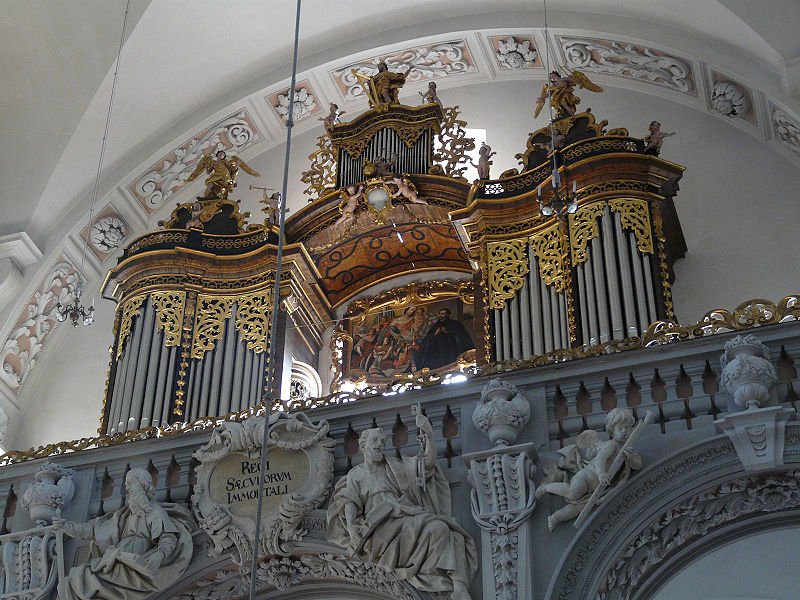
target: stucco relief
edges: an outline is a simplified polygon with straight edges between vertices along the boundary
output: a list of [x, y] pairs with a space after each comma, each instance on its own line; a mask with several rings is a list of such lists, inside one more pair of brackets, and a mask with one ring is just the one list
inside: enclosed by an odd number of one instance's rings
[[413, 82], [436, 78], [469, 73], [476, 73], [478, 69], [466, 40], [462, 39], [412, 47], [373, 57], [332, 70], [331, 75], [346, 100], [353, 100], [362, 96], [364, 91], [357, 79], [352, 73], [352, 69], [368, 75], [377, 74], [377, 64], [384, 60], [391, 71], [405, 72], [409, 67], [414, 67], [407, 77], [407, 82]]
[[776, 137], [794, 152], [800, 154], [800, 121], [793, 117], [783, 109], [772, 106], [772, 118]]
[[558, 39], [566, 60], [566, 66], [572, 69], [580, 69], [652, 83], [680, 92], [697, 96], [697, 92], [691, 62], [686, 59], [652, 48], [623, 41], [576, 37], [560, 36]]
[[[308, 81], [302, 81], [296, 84], [295, 89], [293, 120], [297, 122], [321, 111], [318, 99], [318, 95], [313, 91]], [[287, 122], [289, 113], [289, 86], [268, 96], [267, 101], [275, 112], [277, 117], [285, 124]]]
[[499, 67], [504, 70], [543, 68], [533, 37], [529, 35], [518, 35], [507, 35], [489, 36], [488, 39]]
[[710, 70], [711, 85], [709, 92], [709, 101], [711, 109], [722, 115], [756, 124], [757, 118], [754, 106], [752, 90], [744, 84], [716, 71]]
[[79, 279], [76, 269], [66, 257], [62, 255], [43, 279], [29, 300], [25, 308], [13, 327], [0, 352], [0, 362], [2, 366], [0, 373], [0, 379], [14, 394], [18, 394], [36, 363], [37, 359], [56, 324], [56, 304], [67, 305], [73, 298], [75, 289]]
[[265, 138], [246, 109], [241, 109], [235, 113], [208, 127], [192, 138], [180, 145], [154, 164], [144, 173], [128, 184], [127, 189], [136, 197], [147, 212], [152, 213], [157, 209], [169, 198], [181, 189], [198, 162], [204, 155], [216, 150], [223, 150], [227, 152], [240, 152]]
[[97, 258], [102, 261], [109, 257], [114, 251], [122, 247], [124, 241], [131, 232], [131, 228], [126, 221], [111, 204], [108, 204], [93, 217], [91, 223], [80, 232], [80, 236]]

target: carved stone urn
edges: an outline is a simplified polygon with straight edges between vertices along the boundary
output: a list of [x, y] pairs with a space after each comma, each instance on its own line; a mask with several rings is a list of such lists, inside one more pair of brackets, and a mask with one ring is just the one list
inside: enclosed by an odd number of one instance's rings
[[493, 444], [504, 446], [513, 443], [530, 418], [530, 406], [528, 401], [518, 388], [497, 378], [492, 378], [482, 392], [480, 400], [472, 415], [473, 422], [477, 429], [487, 434]]
[[756, 408], [765, 404], [769, 399], [769, 390], [777, 381], [777, 375], [774, 367], [771, 363], [767, 347], [753, 335], [738, 335], [725, 344], [721, 360], [722, 367], [721, 382], [722, 386], [731, 396], [737, 410], [743, 410]]
[[44, 526], [52, 522], [53, 517], [60, 515], [61, 510], [65, 504], [71, 500], [74, 494], [73, 474], [71, 470], [63, 468], [57, 464], [48, 462], [40, 466], [34, 476], [34, 481], [25, 491], [20, 500], [20, 505], [28, 511], [31, 518], [37, 526]]

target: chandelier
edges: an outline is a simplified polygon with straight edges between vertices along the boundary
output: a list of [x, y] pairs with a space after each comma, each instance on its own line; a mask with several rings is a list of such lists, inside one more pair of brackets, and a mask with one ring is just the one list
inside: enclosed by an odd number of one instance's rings
[[77, 327], [81, 323], [87, 326], [92, 324], [94, 320], [93, 316], [94, 308], [94, 298], [91, 304], [86, 310], [80, 303], [81, 286], [80, 282], [72, 301], [65, 306], [59, 302], [56, 307], [56, 318], [58, 322], [63, 322], [70, 318], [73, 327]]

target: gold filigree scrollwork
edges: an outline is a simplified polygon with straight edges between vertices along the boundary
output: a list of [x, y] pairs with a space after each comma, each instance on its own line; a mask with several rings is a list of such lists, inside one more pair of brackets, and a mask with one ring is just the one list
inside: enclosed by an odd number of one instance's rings
[[338, 140], [336, 143], [338, 148], [350, 155], [353, 159], [358, 160], [366, 150], [373, 138], [375, 134], [385, 129], [390, 129], [395, 132], [399, 139], [409, 148], [413, 147], [425, 131], [434, 129], [432, 122], [425, 122], [415, 125], [400, 121], [382, 121], [358, 133], [358, 135], [346, 139]]
[[564, 291], [567, 281], [566, 264], [567, 254], [565, 241], [558, 223], [531, 236], [529, 240], [532, 250], [539, 262], [539, 274], [546, 285], [553, 285], [556, 292]]
[[141, 307], [148, 295], [142, 294], [128, 299], [123, 305], [117, 344], [116, 360], [119, 360], [123, 350], [125, 342], [131, 331], [133, 318], [137, 316], [141, 315]]
[[213, 349], [217, 340], [221, 338], [223, 333], [225, 320], [232, 316], [232, 308], [235, 298], [233, 297], [198, 295], [194, 327], [191, 348], [191, 358], [196, 359], [203, 358], [205, 352]]
[[465, 180], [463, 176], [470, 162], [467, 154], [475, 148], [475, 140], [466, 136], [466, 122], [457, 118], [460, 113], [459, 106], [443, 108], [444, 120], [438, 135], [438, 151], [433, 154], [434, 163], [438, 163], [444, 175]]
[[609, 205], [612, 211], [619, 212], [621, 224], [623, 229], [633, 231], [637, 244], [638, 249], [642, 252], [652, 254], [653, 252], [653, 245], [652, 230], [649, 215], [649, 204], [646, 200], [639, 198], [617, 198], [609, 201]]
[[317, 143], [318, 149], [312, 153], [309, 157], [311, 164], [310, 168], [302, 174], [301, 181], [309, 185], [304, 191], [304, 193], [311, 196], [315, 196], [312, 201], [321, 197], [336, 186], [336, 173], [337, 157], [333, 150], [331, 139], [328, 133], [318, 137]]
[[249, 295], [238, 297], [237, 302], [236, 330], [240, 332], [241, 339], [245, 341], [247, 349], [251, 350], [258, 354], [265, 352], [269, 344], [269, 335], [272, 307], [273, 290], [270, 288], [264, 291]]
[[157, 328], [164, 330], [164, 346], [179, 346], [182, 329], [186, 296], [185, 291], [163, 291], [161, 292], [152, 292], [151, 297], [156, 314]]
[[502, 309], [506, 300], [512, 299], [523, 285], [524, 277], [529, 271], [526, 240], [521, 239], [507, 241], [493, 242], [487, 243], [489, 291], [489, 307], [493, 309]]
[[576, 213], [569, 215], [569, 226], [572, 264], [577, 265], [586, 261], [588, 257], [586, 250], [588, 244], [591, 240], [599, 235], [599, 231], [597, 220], [603, 213], [605, 208], [605, 202], [601, 202], [581, 207]]

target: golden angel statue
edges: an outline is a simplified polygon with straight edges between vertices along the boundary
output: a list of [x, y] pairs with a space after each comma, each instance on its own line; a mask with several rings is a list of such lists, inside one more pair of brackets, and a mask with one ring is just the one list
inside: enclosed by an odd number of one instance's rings
[[413, 68], [411, 68], [405, 73], [397, 73], [389, 71], [387, 65], [384, 61], [380, 61], [377, 66], [378, 70], [377, 74], [373, 76], [369, 76], [352, 69], [353, 74], [361, 84], [368, 98], [370, 107], [375, 108], [381, 108], [385, 109], [390, 104], [397, 104], [399, 91], [405, 83], [406, 78]]
[[556, 112], [556, 119], [574, 115], [581, 99], [572, 93], [575, 86], [597, 92], [602, 92], [603, 88], [592, 83], [584, 73], [574, 70], [567, 77], [563, 77], [556, 71], [552, 71], [549, 76], [549, 82], [543, 86], [542, 93], [538, 99], [534, 117], [538, 116], [550, 96], [552, 106]]
[[229, 194], [236, 185], [236, 177], [240, 167], [247, 173], [255, 177], [260, 177], [260, 174], [253, 170], [238, 156], [227, 160], [225, 151], [220, 150], [216, 152], [214, 156], [206, 155], [202, 158], [187, 180], [187, 183], [193, 181], [204, 171], [210, 175], [205, 179], [206, 188], [204, 193], [205, 197], [215, 197], [226, 200]]

